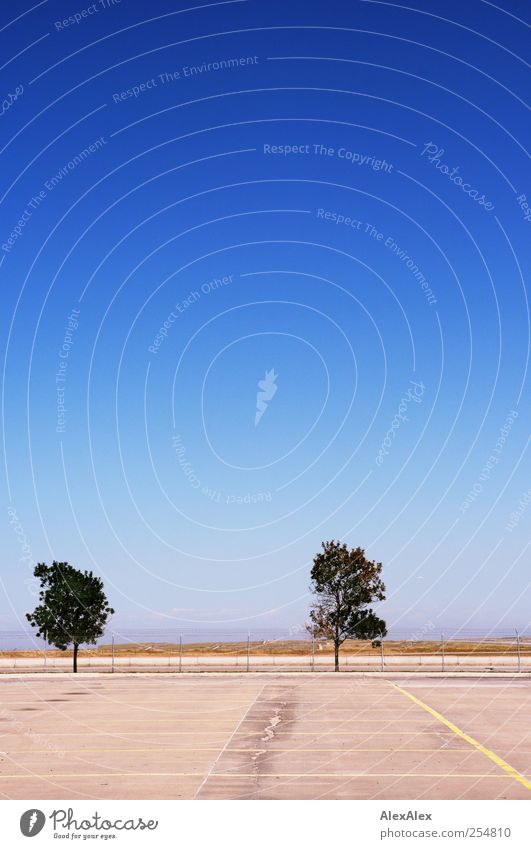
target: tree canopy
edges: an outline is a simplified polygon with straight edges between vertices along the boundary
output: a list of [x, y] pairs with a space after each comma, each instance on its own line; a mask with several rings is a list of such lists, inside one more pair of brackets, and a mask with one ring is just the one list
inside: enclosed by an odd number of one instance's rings
[[333, 540], [322, 543], [322, 551], [314, 557], [311, 575], [311, 590], [317, 598], [310, 611], [311, 622], [309, 629], [314, 637], [333, 640], [335, 651], [335, 670], [339, 671], [339, 648], [346, 639], [374, 639], [387, 634], [385, 622], [374, 613], [371, 604], [385, 599], [385, 586], [381, 578], [382, 564], [367, 559], [362, 548], [349, 549], [345, 544]]
[[51, 567], [44, 563], [37, 564], [34, 570], [34, 576], [40, 580], [39, 604], [32, 613], [27, 613], [26, 617], [33, 627], [37, 627], [37, 636], [41, 636], [50, 644], [61, 650], [66, 650], [71, 643], [74, 649], [73, 668], [77, 673], [77, 652], [80, 644], [85, 643], [94, 644], [103, 633], [109, 616], [115, 612], [109, 605], [103, 587], [103, 581], [91, 572], [78, 570], [66, 562], [53, 561]]

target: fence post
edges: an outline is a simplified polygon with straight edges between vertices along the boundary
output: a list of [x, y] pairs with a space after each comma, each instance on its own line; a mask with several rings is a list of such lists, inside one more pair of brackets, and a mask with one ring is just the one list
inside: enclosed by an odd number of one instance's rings
[[112, 635], [112, 661], [111, 672], [114, 673], [115, 658], [114, 633]]
[[43, 649], [44, 657], [44, 668], [46, 672], [47, 666], [47, 659], [46, 640], [44, 643], [44, 651]]
[[312, 637], [312, 641], [311, 660], [311, 667], [313, 673], [315, 670], [315, 639], [313, 635]]
[[250, 670], [250, 633], [248, 633], [247, 646], [247, 656], [246, 671], [249, 672]]
[[179, 673], [183, 672], [182, 671], [182, 655], [183, 647], [182, 634], [180, 634], [179, 651]]
[[521, 655], [520, 640], [520, 636], [518, 632], [518, 630], [516, 630], [517, 651], [518, 661], [518, 672], [521, 672]]
[[384, 652], [384, 645], [383, 636], [381, 636], [381, 641], [380, 639], [381, 645], [381, 672], [384, 672], [385, 667]]
[[445, 646], [444, 635], [441, 635], [441, 640], [442, 660], [442, 671], [445, 671]]

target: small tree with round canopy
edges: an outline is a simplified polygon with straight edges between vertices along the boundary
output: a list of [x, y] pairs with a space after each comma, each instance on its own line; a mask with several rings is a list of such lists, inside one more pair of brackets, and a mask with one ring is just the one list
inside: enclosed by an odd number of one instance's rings
[[98, 638], [102, 636], [109, 616], [115, 612], [109, 605], [103, 589], [103, 581], [91, 572], [78, 570], [66, 562], [53, 561], [51, 567], [44, 563], [38, 563], [34, 570], [34, 576], [40, 580], [39, 604], [32, 613], [27, 613], [26, 618], [37, 630], [37, 636], [43, 637], [46, 642], [63, 651], [73, 644], [73, 672], [77, 672], [78, 647], [83, 643], [95, 644]]

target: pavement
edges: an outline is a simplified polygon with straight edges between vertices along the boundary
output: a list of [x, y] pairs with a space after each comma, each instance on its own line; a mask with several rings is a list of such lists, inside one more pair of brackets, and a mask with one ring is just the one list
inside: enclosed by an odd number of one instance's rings
[[494, 677], [367, 676], [349, 673], [221, 674], [198, 674], [1, 676], [0, 685], [0, 799], [462, 799], [531, 799], [531, 681], [528, 676]]

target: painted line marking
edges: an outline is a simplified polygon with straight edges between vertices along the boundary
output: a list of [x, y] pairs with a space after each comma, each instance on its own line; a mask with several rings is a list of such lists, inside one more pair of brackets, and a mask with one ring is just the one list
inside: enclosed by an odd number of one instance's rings
[[[414, 736], [433, 733], [433, 731], [420, 730], [416, 731], [370, 731], [318, 731], [299, 732], [278, 730], [275, 736], [288, 734], [292, 737], [297, 736], [322, 737], [331, 735], [340, 736], [358, 736], [391, 735]], [[185, 731], [122, 731], [100, 732], [83, 730], [85, 734], [89, 732], [91, 736], [118, 737], [144, 736], [148, 738], [154, 736], [190, 735], [200, 733], [193, 730]], [[44, 730], [39, 732], [35, 732], [47, 737], [79, 736], [81, 731], [67, 732], [49, 732]], [[224, 742], [227, 730], [218, 732], [201, 732], [201, 736], [210, 736], [221, 737]], [[257, 731], [237, 731], [234, 736], [255, 736]], [[8, 736], [5, 734], [0, 736]]]
[[[131, 748], [110, 747], [69, 749], [59, 750], [55, 749], [37, 750], [13, 750], [0, 753], [12, 757], [22, 754], [68, 754], [96, 752], [128, 752], [133, 753], [156, 752], [212, 752], [219, 751], [220, 746], [214, 747], [165, 747]], [[281, 752], [286, 753], [302, 752], [306, 753], [321, 752], [351, 753], [356, 752], [375, 752], [379, 753], [386, 752], [459, 752], [468, 751], [464, 748], [450, 748], [446, 747], [432, 748], [411, 748], [407, 747], [387, 748], [366, 748], [350, 747], [330, 748], [314, 747], [310, 748], [294, 747], [286, 748], [282, 747], [269, 749], [268, 754]], [[258, 747], [252, 748], [231, 748], [226, 748], [227, 752], [247, 753], [264, 752], [263, 748]]]
[[[320, 773], [260, 773], [261, 778], [271, 777], [280, 778], [288, 777], [301, 778], [374, 778], [466, 778], [472, 778], [509, 779], [511, 776], [500, 774], [470, 774], [466, 773], [462, 774], [432, 773], [359, 773]], [[253, 773], [248, 774], [240, 773], [213, 773], [211, 777], [228, 778], [253, 778], [257, 776]]]
[[[43, 774], [27, 773], [11, 775], [0, 775], [0, 779], [52, 779], [75, 778], [95, 778], [104, 777], [108, 778], [137, 777], [145, 778], [154, 777], [236, 778], [256, 778], [256, 773], [211, 773], [189, 772], [165, 772], [119, 773], [106, 772], [102, 773], [77, 773], [61, 774], [53, 773]], [[453, 778], [461, 779], [465, 778], [507, 780], [513, 776], [498, 773], [492, 774], [418, 773], [337, 773], [261, 773], [260, 778], [331, 778], [335, 779], [348, 778], [361, 778], [365, 780], [372, 778]]]
[[[391, 725], [403, 725], [407, 724], [414, 727], [419, 725], [418, 719], [343, 719], [339, 718], [329, 720], [309, 719], [302, 717], [282, 721], [287, 731], [293, 724], [301, 725], [317, 725], [317, 730], [306, 733], [321, 734], [333, 734], [335, 731], [318, 731], [325, 726], [335, 728], [339, 731], [347, 726], [364, 724], [377, 723], [377, 728], [367, 728], [366, 732], [358, 733], [376, 734], [394, 733], [413, 734], [428, 733], [437, 729], [435, 724], [418, 731], [384, 731]], [[121, 732], [125, 734], [131, 733], [124, 727], [126, 723], [133, 723], [150, 726], [167, 722], [190, 728], [184, 734], [202, 734], [215, 733], [207, 731], [205, 725], [212, 725], [216, 721], [214, 716], [203, 719], [185, 719], [177, 717], [162, 719], [141, 718], [133, 719], [114, 719], [119, 727], [110, 729], [105, 734], [116, 734]], [[66, 724], [70, 718], [70, 726], [79, 727], [78, 733], [87, 733], [87, 729], [80, 719], [73, 719], [62, 715], [60, 720]], [[254, 725], [264, 721], [265, 717], [247, 717], [244, 723]], [[219, 734], [229, 734], [232, 730], [230, 726], [219, 730]], [[2, 726], [6, 733], [11, 733], [8, 725]], [[46, 730], [41, 728], [39, 734], [49, 734]], [[237, 733], [249, 734], [254, 732], [244, 730]], [[105, 720], [105, 724], [109, 725], [113, 720]], [[50, 732], [50, 735], [54, 733], [75, 733], [73, 732]], [[32, 730], [37, 733], [35, 724]], [[383, 725], [381, 732], [378, 724]], [[16, 721], [21, 722], [25, 718], [21, 718]], [[35, 722], [36, 716], [30, 717]], [[159, 733], [176, 733], [163, 731]], [[147, 731], [137, 733], [152, 733]]]
[[[380, 723], [384, 722], [385, 724], [406, 722], [418, 724], [418, 719], [366, 719], [362, 718], [344, 719], [340, 718], [327, 720], [325, 719], [307, 719], [303, 716], [288, 720], [284, 720], [285, 725], [296, 723], [315, 724], [321, 726], [325, 724], [340, 725], [364, 723]], [[148, 722], [151, 724], [178, 721], [183, 725], [183, 717], [175, 716], [164, 718], [152, 718], [148, 716], [144, 717], [125, 718], [117, 717], [114, 721], [122, 723], [130, 722]], [[207, 723], [212, 724], [212, 718], [206, 718], [204, 719], [190, 719], [188, 722], [196, 724]], [[257, 723], [262, 721], [264, 717], [246, 717], [245, 722]], [[106, 725], [114, 719], [105, 718]], [[68, 717], [63, 716], [62, 719], [68, 719]], [[73, 721], [79, 722], [79, 718]], [[228, 727], [225, 731], [231, 731]], [[226, 720], [227, 723], [231, 720]]]
[[[212, 699], [173, 699], [163, 700], [155, 698], [151, 699], [145, 699], [141, 702], [135, 703], [126, 699], [121, 700], [96, 691], [87, 690], [75, 695], [87, 695], [97, 697], [107, 705], [125, 707], [139, 707], [163, 704], [169, 704], [175, 707], [186, 704], [191, 704], [190, 709], [182, 707], [184, 711], [191, 710], [202, 704], [212, 705]], [[316, 707], [329, 707], [335, 710], [350, 710], [349, 702], [339, 697], [315, 701], [306, 700], [302, 702], [294, 699], [285, 703], [289, 706]], [[55, 706], [56, 699], [71, 694], [58, 692], [54, 699], [38, 698], [19, 700], [2, 699], [2, 705], [30, 705]], [[227, 701], [222, 703], [224, 707], [242, 708], [248, 705], [249, 699], [244, 698], [240, 701]], [[373, 702], [367, 701], [367, 705], [361, 709], [366, 710], [391, 711], [395, 709], [391, 707], [376, 707]], [[276, 699], [258, 701], [257, 706], [262, 706], [266, 709], [277, 703]], [[64, 703], [76, 707], [86, 707], [83, 700], [76, 701], [65, 698]], [[360, 701], [356, 698], [352, 703], [352, 707], [360, 708]], [[401, 700], [397, 698], [396, 705], [403, 704]], [[333, 705], [340, 700], [341, 704]], [[249, 694], [250, 698], [254, 694]]]
[[[114, 700], [98, 700], [94, 697], [93, 706], [97, 709], [116, 709], [117, 713], [124, 708], [134, 710], [166, 714], [194, 714], [198, 712], [206, 715], [219, 711], [237, 711], [246, 709], [251, 699], [236, 703], [225, 703], [218, 701], [216, 707], [212, 707], [212, 699], [203, 705], [191, 704], [186, 707], [176, 702], [163, 703], [155, 700], [149, 704], [137, 704], [130, 702], [118, 702]], [[285, 703], [288, 709], [296, 708], [312, 714], [321, 709], [329, 709], [335, 712], [352, 712], [359, 714], [371, 712], [386, 713], [391, 713], [401, 707], [407, 712], [411, 712], [415, 709], [411, 706], [404, 707], [404, 702], [393, 702], [391, 707], [379, 708], [373, 704], [361, 705], [358, 700], [352, 703], [344, 702], [341, 706], [331, 704], [327, 701], [317, 704], [307, 705], [301, 700], [297, 702]], [[20, 702], [9, 702], [3, 699], [2, 706], [15, 708], [21, 706], [30, 706], [48, 710], [87, 709], [87, 701], [80, 701], [75, 703], [59, 697], [53, 701], [43, 701], [36, 699]], [[271, 705], [258, 703], [254, 705], [257, 711], [267, 712], [271, 709]], [[164, 703], [169, 706], [163, 708]], [[212, 698], [217, 698], [214, 693]]]
[[392, 686], [397, 690], [435, 718], [449, 729], [456, 735], [467, 742], [474, 748], [502, 769], [508, 776], [522, 784], [526, 789], [531, 790], [531, 780], [520, 773], [500, 757], [460, 729], [453, 723], [448, 720], [441, 714], [404, 689], [393, 683]]

